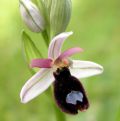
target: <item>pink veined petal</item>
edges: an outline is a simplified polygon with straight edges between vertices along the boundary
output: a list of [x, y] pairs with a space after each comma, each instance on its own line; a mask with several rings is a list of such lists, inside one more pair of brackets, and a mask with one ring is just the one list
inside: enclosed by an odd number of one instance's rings
[[63, 52], [58, 58], [61, 59], [66, 58], [75, 54], [83, 51], [83, 49], [78, 47], [74, 47], [76, 48], [71, 48]]
[[34, 76], [27, 81], [23, 87], [20, 93], [21, 102], [23, 103], [27, 103], [28, 102], [34, 98], [36, 97], [43, 92], [53, 83], [54, 79], [53, 74], [53, 70], [51, 69], [41, 69], [41, 70], [37, 72]]
[[34, 68], [32, 67], [45, 68], [51, 68], [52, 64], [52, 59], [33, 59], [30, 64], [30, 67]]
[[48, 51], [48, 58], [52, 58], [55, 59], [59, 56], [61, 52], [61, 48], [63, 44], [63, 43], [69, 36], [73, 34], [73, 32], [66, 32], [62, 33], [53, 38], [50, 44]]

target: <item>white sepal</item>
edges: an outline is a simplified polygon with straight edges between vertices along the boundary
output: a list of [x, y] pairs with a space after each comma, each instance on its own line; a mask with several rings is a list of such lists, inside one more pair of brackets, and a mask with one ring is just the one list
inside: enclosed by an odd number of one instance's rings
[[69, 36], [73, 34], [73, 32], [66, 32], [62, 33], [54, 37], [50, 43], [48, 51], [48, 58], [51, 58], [56, 59], [61, 53], [61, 49], [64, 42]]
[[26, 82], [22, 89], [20, 93], [21, 102], [23, 103], [27, 103], [28, 102], [43, 92], [51, 85], [54, 80], [53, 73], [52, 69], [42, 69], [39, 71], [32, 77]]
[[84, 78], [96, 75], [101, 74], [103, 71], [103, 67], [100, 65], [96, 63], [89, 61], [83, 61], [75, 60], [71, 60], [71, 64], [70, 69], [71, 75], [72, 75], [78, 78]]

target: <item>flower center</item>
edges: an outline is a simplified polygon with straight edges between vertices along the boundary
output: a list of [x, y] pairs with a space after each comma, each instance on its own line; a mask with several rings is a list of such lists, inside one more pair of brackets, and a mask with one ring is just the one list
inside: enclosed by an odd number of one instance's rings
[[70, 61], [67, 59], [56, 59], [54, 62], [54, 66], [57, 68], [68, 67], [70, 66]]

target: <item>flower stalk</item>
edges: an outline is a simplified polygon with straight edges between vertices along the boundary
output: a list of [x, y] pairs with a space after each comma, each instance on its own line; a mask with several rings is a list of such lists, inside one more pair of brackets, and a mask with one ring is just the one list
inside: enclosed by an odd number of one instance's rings
[[54, 103], [53, 106], [54, 104], [54, 108], [56, 116], [56, 120], [59, 121], [66, 121], [66, 119], [65, 114], [58, 109]]

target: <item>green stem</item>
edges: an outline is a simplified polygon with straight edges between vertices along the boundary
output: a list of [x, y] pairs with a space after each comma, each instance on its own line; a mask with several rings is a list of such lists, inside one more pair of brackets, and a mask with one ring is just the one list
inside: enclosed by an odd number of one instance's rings
[[64, 113], [60, 111], [60, 108], [59, 110], [55, 104], [54, 107], [54, 108], [56, 116], [56, 121], [66, 121], [66, 118]]
[[49, 47], [49, 38], [46, 30], [42, 32], [42, 35], [45, 41], [47, 47]]
[[64, 113], [59, 109], [55, 103], [55, 102], [51, 95], [52, 95], [52, 90], [51, 92], [52, 88], [50, 88], [45, 92], [47, 97], [51, 102], [53, 106], [56, 117], [56, 121], [66, 121], [66, 118]]

